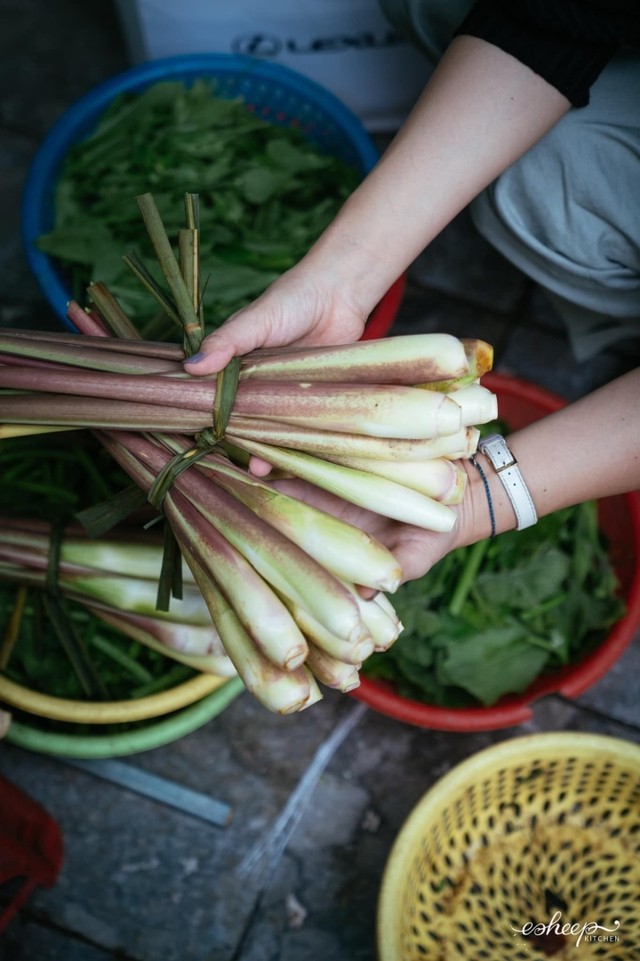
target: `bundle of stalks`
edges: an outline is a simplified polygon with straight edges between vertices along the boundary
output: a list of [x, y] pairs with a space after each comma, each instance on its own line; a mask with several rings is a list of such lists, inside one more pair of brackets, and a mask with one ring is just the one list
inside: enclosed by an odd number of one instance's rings
[[[168, 316], [181, 322], [183, 345], [142, 341], [103, 285], [91, 285], [94, 308], [88, 313], [71, 304], [69, 315], [82, 335], [9, 331], [0, 333], [0, 437], [45, 430], [90, 429], [166, 520], [169, 545], [177, 546], [202, 597], [227, 656], [249, 690], [269, 709], [286, 714], [307, 707], [321, 696], [317, 682], [345, 691], [359, 684], [359, 667], [367, 656], [392, 644], [402, 628], [384, 592], [394, 593], [403, 577], [393, 554], [365, 532], [252, 476], [243, 464], [255, 455], [279, 470], [386, 517], [435, 531], [452, 530], [466, 475], [455, 461], [475, 452], [479, 425], [497, 417], [496, 397], [478, 382], [492, 364], [492, 348], [482, 341], [437, 334], [396, 337], [344, 346], [300, 349], [259, 350], [233, 362], [218, 376], [194, 377], [183, 372], [182, 360], [198, 349], [203, 334], [196, 206], [187, 198], [187, 230], [180, 234], [180, 262], [176, 259], [150, 196], [138, 199], [169, 290], [161, 289], [135, 257], [128, 260]], [[157, 605], [168, 607], [171, 582], [181, 592], [166, 548]], [[358, 586], [380, 592], [372, 601], [362, 601]]]
[[[0, 516], [0, 581], [56, 593], [83, 606], [124, 635], [197, 671], [225, 677], [235, 676], [236, 672], [226, 653], [202, 596], [188, 570], [183, 568], [184, 583], [181, 598], [174, 600], [170, 612], [157, 609], [157, 586], [162, 566], [163, 540], [146, 531], [142, 539], [136, 532], [121, 528], [102, 538], [90, 538], [80, 525], [70, 525], [62, 531], [54, 530], [49, 523], [36, 519]], [[51, 566], [55, 555], [55, 571]]]

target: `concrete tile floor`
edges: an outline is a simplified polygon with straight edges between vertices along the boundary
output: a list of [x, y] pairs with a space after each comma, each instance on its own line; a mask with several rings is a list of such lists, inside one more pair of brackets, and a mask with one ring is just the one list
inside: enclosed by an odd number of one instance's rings
[[[230, 825], [219, 828], [56, 759], [32, 753], [5, 743], [0, 746], [0, 771], [46, 806], [62, 828], [65, 844], [65, 864], [54, 888], [39, 891], [0, 938], [1, 961], [289, 961], [371, 961], [375, 956], [375, 906], [385, 862], [404, 819], [424, 792], [455, 763], [487, 745], [535, 731], [566, 730], [602, 732], [640, 743], [640, 714], [636, 680], [640, 672], [638, 638], [607, 676], [573, 703], [556, 695], [538, 703], [529, 722], [503, 731], [462, 734], [417, 730], [372, 712], [351, 699], [329, 692], [322, 703], [293, 718], [272, 717], [244, 693], [209, 724], [176, 743], [126, 760], [133, 766], [226, 802], [234, 811]], [[4, 96], [0, 108], [0, 323], [5, 326], [58, 327], [26, 265], [19, 238], [19, 200], [26, 169], [45, 131], [67, 106], [97, 82], [127, 65], [123, 42], [111, 4], [105, 0], [83, 3], [78, 0], [0, 0], [0, 79]], [[496, 346], [498, 368], [538, 382], [573, 400], [638, 362], [637, 354], [613, 350], [587, 366], [574, 364], [563, 330], [541, 293], [480, 239], [463, 213], [415, 264], [394, 332], [449, 330], [457, 335], [483, 336]]]

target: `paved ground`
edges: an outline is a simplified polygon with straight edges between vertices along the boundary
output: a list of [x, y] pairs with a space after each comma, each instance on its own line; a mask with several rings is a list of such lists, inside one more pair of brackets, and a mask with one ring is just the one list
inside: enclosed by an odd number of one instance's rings
[[[0, 939], [2, 961], [295, 961], [373, 961], [375, 904], [385, 861], [405, 817], [428, 787], [457, 761], [490, 744], [535, 731], [567, 730], [601, 732], [640, 743], [637, 680], [640, 670], [638, 638], [607, 676], [574, 703], [553, 695], [537, 705], [531, 720], [517, 728], [474, 734], [455, 734], [415, 729], [372, 712], [348, 697], [330, 694], [310, 711], [288, 719], [269, 715], [244, 693], [207, 726], [174, 744], [130, 758], [125, 763], [229, 804], [234, 816], [226, 827], [216, 826], [61, 761], [4, 744], [0, 749], [0, 771], [44, 804], [62, 827], [66, 861], [55, 887], [37, 893]], [[117, 22], [106, 0], [83, 3], [78, 0], [0, 0], [0, 66], [3, 94], [0, 119], [0, 320], [6, 326], [57, 326], [25, 264], [19, 237], [19, 193], [29, 161], [49, 126], [75, 98], [126, 63]], [[611, 352], [584, 366], [574, 364], [564, 334], [540, 292], [484, 244], [463, 214], [417, 263], [394, 331], [439, 330], [484, 337], [497, 346], [497, 368], [528, 378], [573, 399], [639, 361], [630, 351]]]

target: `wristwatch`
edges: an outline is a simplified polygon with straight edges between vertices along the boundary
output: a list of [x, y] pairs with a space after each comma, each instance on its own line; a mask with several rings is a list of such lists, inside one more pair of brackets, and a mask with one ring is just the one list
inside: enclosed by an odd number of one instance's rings
[[526, 484], [519, 469], [517, 461], [511, 452], [504, 438], [498, 434], [492, 434], [478, 441], [478, 449], [487, 459], [498, 476], [503, 485], [512, 505], [517, 521], [516, 529], [521, 530], [534, 525], [538, 519], [536, 509]]

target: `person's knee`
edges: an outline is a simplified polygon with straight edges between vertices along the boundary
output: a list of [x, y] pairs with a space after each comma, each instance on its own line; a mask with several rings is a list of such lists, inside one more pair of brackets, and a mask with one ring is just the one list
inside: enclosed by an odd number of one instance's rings
[[576, 111], [569, 114], [536, 145], [498, 178], [472, 205], [472, 215], [478, 230], [526, 273], [561, 296], [595, 310], [605, 309], [616, 316], [630, 316], [640, 312], [640, 221], [629, 198], [640, 196], [640, 138], [637, 133], [602, 124], [586, 129]]

